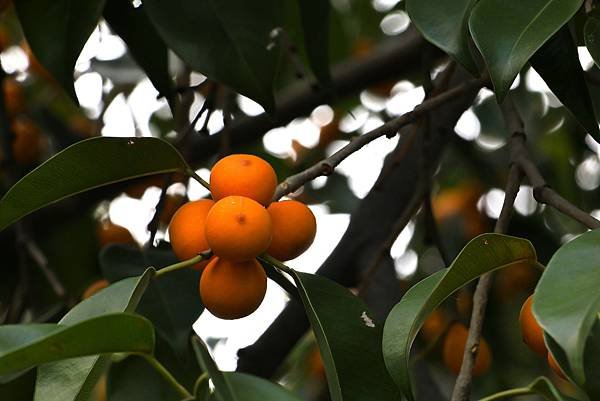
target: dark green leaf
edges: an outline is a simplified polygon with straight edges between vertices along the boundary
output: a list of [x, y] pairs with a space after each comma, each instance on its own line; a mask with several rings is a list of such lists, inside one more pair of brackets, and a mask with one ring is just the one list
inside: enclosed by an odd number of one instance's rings
[[582, 68], [579, 59], [577, 48], [569, 31], [568, 26], [564, 26], [545, 43], [533, 56], [530, 61], [533, 68], [537, 71], [557, 97], [574, 116], [581, 125], [596, 139], [600, 141], [600, 135], [592, 102]]
[[55, 324], [33, 324], [5, 325], [0, 328], [0, 374], [13, 373], [45, 363], [83, 356], [117, 352], [151, 353], [154, 348], [154, 330], [152, 324], [142, 316], [126, 313], [102, 315], [73, 325]]
[[[86, 401], [90, 393], [109, 360], [110, 355], [102, 355], [79, 358], [42, 365], [38, 370], [35, 395], [35, 401]], [[136, 307], [150, 280], [154, 273], [154, 269], [148, 269], [142, 276], [129, 278], [113, 284], [91, 297], [83, 301], [66, 314], [59, 323], [67, 325], [75, 324], [94, 317], [109, 313], [122, 312], [132, 312]]]
[[298, 0], [303, 31], [304, 39], [304, 43], [308, 57], [309, 62], [316, 77], [325, 88], [330, 88], [332, 84], [329, 66], [329, 33], [331, 6], [330, 1], [314, 0]]
[[114, 0], [107, 0], [103, 15], [110, 26], [126, 43], [132, 56], [146, 73], [156, 89], [163, 96], [172, 104], [173, 84], [170, 76], [168, 64], [168, 50], [164, 42], [151, 23], [142, 5], [135, 9], [130, 1]]
[[594, 324], [598, 319], [600, 307], [600, 252], [598, 245], [600, 238], [600, 230], [594, 230], [583, 234], [562, 246], [552, 257], [537, 286], [534, 295], [533, 310], [534, 314], [546, 333], [554, 339], [566, 354], [573, 379], [581, 386], [588, 380], [596, 380], [596, 377], [586, 377], [584, 366], [584, 351], [586, 342]]
[[199, 377], [194, 387], [194, 393], [195, 401], [208, 401], [210, 398], [211, 392], [210, 394], [210, 389], [208, 375], [204, 375]]
[[439, 47], [455, 59], [473, 74], [477, 74], [478, 68], [471, 54], [469, 46], [468, 19], [476, 0], [455, 0], [451, 1], [443, 0], [407, 0], [406, 9], [412, 21], [427, 40]]
[[245, 1], [221, 0], [199, 0], [195, 1], [179, 0], [164, 1], [160, 0], [146, 0], [144, 5], [148, 14], [166, 43], [191, 67], [212, 79], [226, 85], [261, 104], [266, 110], [274, 111], [273, 82], [278, 60], [279, 46], [269, 46], [273, 39], [269, 36], [275, 28], [282, 26], [283, 15], [280, 0]]
[[50, 159], [25, 176], [10, 189], [0, 201], [0, 230], [28, 214], [42, 207], [70, 196], [99, 186], [146, 175], [186, 170], [187, 165], [175, 148], [167, 142], [156, 138], [122, 138], [100, 137], [81, 141], [67, 148]]
[[234, 372], [224, 372], [223, 374], [232, 385], [236, 394], [241, 397], [237, 399], [247, 401], [304, 401], [280, 385], [258, 377], [247, 374]]
[[33, 392], [35, 381], [35, 370], [30, 370], [30, 371], [7, 383], [0, 383], [0, 399], [4, 401], [31, 401], [33, 398]]
[[14, 2], [25, 37], [37, 59], [54, 77], [74, 100], [77, 101], [73, 83], [73, 72], [76, 61], [87, 40], [96, 26], [101, 15], [105, 0], [88, 0], [84, 1], [68, 0], [20, 0]]
[[[167, 341], [179, 356], [187, 354], [189, 350], [189, 340], [192, 330], [192, 326], [202, 312], [203, 308], [198, 291], [199, 273], [192, 269], [183, 269], [163, 276], [151, 282], [143, 296], [136, 311], [151, 320], [155, 326], [157, 332], [163, 339]], [[126, 277], [140, 275], [149, 265], [158, 268], [167, 266], [179, 262], [170, 249], [159, 249], [153, 248], [142, 251], [137, 248], [121, 245], [114, 245], [103, 249], [100, 255], [100, 262], [104, 277], [112, 281], [117, 281]]]
[[585, 44], [596, 65], [596, 66], [600, 66], [600, 15], [596, 12], [588, 17], [585, 24], [584, 29], [584, 36]]
[[539, 0], [517, 1], [493, 0], [480, 0], [473, 9], [469, 22], [469, 27], [474, 40], [486, 63], [493, 83], [498, 101], [502, 102], [516, 76], [533, 54], [573, 16], [582, 4], [582, 0]]
[[[362, 300], [343, 287], [324, 277], [306, 273], [294, 272], [293, 276], [317, 340], [325, 368], [332, 401], [387, 401], [400, 400], [400, 394], [386, 371], [381, 351], [382, 326], [371, 319], [371, 314]], [[356, 367], [366, 367], [360, 370]]]
[[428, 277], [415, 285], [406, 293], [402, 299], [391, 311], [386, 321], [383, 336], [383, 354], [388, 370], [406, 397], [412, 401], [414, 397], [409, 372], [409, 359], [411, 346], [422, 324], [429, 314], [450, 295], [463, 286], [481, 275], [499, 268], [525, 263], [536, 263], [536, 252], [528, 240], [497, 234], [482, 234], [469, 242], [463, 249], [449, 268], [440, 271]]
[[238, 401], [245, 400], [248, 394], [244, 394], [244, 397], [240, 398], [234, 390], [228, 376], [225, 375], [219, 370], [211, 356], [204, 342], [199, 337], [194, 337], [192, 340], [192, 344], [199, 363], [204, 371], [208, 373], [214, 385], [218, 401]]

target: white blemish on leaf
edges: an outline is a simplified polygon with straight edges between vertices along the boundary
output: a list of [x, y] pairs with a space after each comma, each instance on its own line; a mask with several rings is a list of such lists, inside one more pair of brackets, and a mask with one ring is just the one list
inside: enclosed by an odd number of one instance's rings
[[372, 319], [367, 315], [366, 311], [363, 311], [363, 312], [361, 316], [366, 326], [369, 327], [374, 328], [375, 326], [375, 325]]

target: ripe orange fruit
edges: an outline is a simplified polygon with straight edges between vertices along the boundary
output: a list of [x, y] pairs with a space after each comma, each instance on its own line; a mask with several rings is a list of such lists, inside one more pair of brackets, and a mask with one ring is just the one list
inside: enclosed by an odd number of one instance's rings
[[277, 185], [277, 177], [272, 167], [264, 160], [254, 155], [242, 154], [235, 154], [226, 157], [220, 160], [213, 166], [210, 176], [210, 185], [212, 197], [216, 201], [232, 195], [244, 196], [252, 199], [266, 206], [270, 203]]
[[[180, 207], [175, 213], [172, 218], [169, 227], [169, 236], [172, 248], [177, 258], [183, 261], [191, 258], [209, 249], [205, 233], [205, 228], [207, 215], [214, 204], [214, 201], [207, 199], [203, 199], [195, 201], [189, 202]], [[199, 270], [203, 268], [207, 265], [208, 261], [202, 261], [192, 266], [195, 269]]]
[[249, 260], [254, 258], [267, 250], [271, 242], [273, 229], [270, 216], [266, 209], [259, 203], [249, 198], [241, 196], [228, 196], [216, 202], [209, 212], [206, 218], [206, 239], [210, 248], [215, 255], [236, 262]]
[[[454, 323], [447, 332], [443, 345], [443, 360], [446, 367], [455, 374], [459, 374], [462, 363], [463, 356], [468, 336], [468, 330], [462, 323]], [[492, 356], [490, 348], [485, 339], [481, 338], [478, 352], [475, 361], [473, 372], [473, 376], [479, 376], [483, 374], [490, 368]]]
[[118, 243], [119, 244], [137, 244], [129, 231], [129, 230], [122, 226], [113, 223], [109, 220], [104, 220], [99, 225], [97, 233], [99, 242], [101, 246]]
[[296, 258], [310, 247], [316, 235], [316, 219], [312, 212], [307, 206], [300, 202], [293, 200], [285, 200], [272, 203], [267, 209], [272, 223], [273, 237], [267, 253], [281, 261], [285, 261]]
[[542, 356], [546, 356], [547, 350], [545, 345], [542, 327], [539, 325], [534, 316], [532, 310], [533, 295], [530, 295], [524, 303], [520, 312], [519, 319], [522, 337], [524, 342], [535, 352]]
[[46, 143], [42, 133], [36, 125], [30, 120], [26, 118], [16, 118], [11, 125], [11, 128], [14, 134], [14, 139], [12, 145], [13, 156], [16, 163], [25, 166], [33, 164], [40, 160], [45, 150]]
[[435, 341], [444, 331], [448, 323], [446, 317], [442, 311], [436, 308], [426, 319], [423, 324], [420, 332], [424, 339], [431, 342]]
[[519, 263], [500, 270], [496, 275], [494, 281], [495, 291], [500, 299], [504, 302], [509, 302], [522, 293], [527, 293], [531, 292], [539, 276], [539, 272], [529, 263]]
[[105, 279], [101, 279], [94, 282], [88, 287], [87, 287], [82, 296], [82, 300], [86, 299], [92, 296], [101, 290], [109, 286], [111, 284]]
[[3, 88], [5, 107], [8, 117], [12, 118], [16, 116], [25, 112], [26, 108], [26, 104], [25, 97], [21, 84], [15, 80], [11, 78], [5, 78], [3, 82]]
[[559, 366], [557, 362], [553, 356], [551, 352], [547, 352], [547, 361], [551, 369], [561, 378], [567, 380], [567, 378], [560, 367]]
[[223, 319], [236, 319], [244, 317], [252, 313], [258, 308], [265, 296], [267, 284], [266, 275], [261, 265], [254, 259], [241, 262], [233, 262], [216, 256], [207, 266], [202, 274], [199, 285], [200, 295], [204, 306], [214, 315]]

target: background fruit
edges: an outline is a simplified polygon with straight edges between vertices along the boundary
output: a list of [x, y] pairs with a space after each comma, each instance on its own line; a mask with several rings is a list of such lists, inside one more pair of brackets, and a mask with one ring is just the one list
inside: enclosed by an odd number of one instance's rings
[[18, 82], [11, 78], [5, 78], [3, 82], [3, 88], [5, 107], [8, 116], [12, 118], [16, 116], [25, 112], [26, 108], [25, 96], [23, 90], [21, 86]]
[[[468, 335], [468, 330], [462, 323], [454, 323], [450, 328], [444, 340], [443, 349], [443, 360], [446, 367], [455, 374], [459, 374], [462, 363], [463, 355]], [[490, 348], [485, 339], [481, 338], [479, 349], [475, 361], [473, 372], [474, 377], [484, 374], [490, 368], [492, 356]]]
[[442, 311], [438, 309], [436, 309], [427, 317], [422, 326], [420, 333], [424, 339], [430, 342], [434, 341], [441, 335], [442, 335], [448, 324], [448, 320]]
[[186, 202], [186, 197], [182, 195], [167, 195], [164, 200], [164, 203], [159, 217], [159, 221], [160, 225], [164, 226], [169, 224], [177, 210]]
[[210, 178], [210, 186], [213, 199], [217, 201], [231, 195], [236, 195], [248, 197], [266, 206], [270, 203], [277, 185], [277, 177], [272, 167], [264, 160], [256, 156], [245, 154], [234, 154], [226, 157], [218, 161], [212, 168]]
[[267, 253], [279, 260], [284, 261], [292, 259], [298, 256], [308, 249], [314, 240], [316, 233], [316, 220], [314, 215], [308, 207], [300, 202], [292, 200], [287, 200], [272, 203], [267, 210], [271, 218], [273, 233], [273, 237]]
[[261, 265], [254, 259], [242, 262], [233, 262], [222, 258], [216, 257], [208, 264], [201, 277], [199, 289], [203, 304], [214, 315], [223, 319], [236, 319], [244, 317], [255, 311], [261, 303], [266, 293], [266, 275]]
[[206, 239], [209, 246], [216, 256], [222, 257], [232, 261], [239, 261], [250, 260], [266, 251], [271, 242], [272, 234], [272, 225], [270, 215], [264, 207], [252, 199], [241, 196], [229, 196], [216, 202], [209, 212], [206, 218]]
[[46, 144], [45, 139], [37, 126], [30, 120], [22, 117], [21, 117], [14, 120], [11, 126], [14, 134], [14, 138], [12, 146], [13, 156], [16, 163], [25, 166], [33, 164], [39, 161], [44, 153]]
[[557, 362], [550, 351], [547, 354], [547, 361], [550, 367], [557, 375], [563, 379], [567, 380], [567, 378], [559, 366]]
[[[168, 229], [170, 241], [174, 252], [178, 259], [183, 261], [191, 258], [209, 249], [205, 234], [205, 227], [207, 215], [214, 204], [214, 201], [206, 199], [189, 202], [180, 207], [174, 214]], [[203, 261], [191, 266], [196, 269], [202, 269], [209, 261]]]
[[105, 279], [101, 279], [92, 283], [84, 292], [82, 296], [82, 300], [87, 299], [101, 290], [109, 286], [111, 284]]
[[521, 309], [519, 317], [522, 338], [525, 343], [535, 352], [542, 356], [546, 356], [547, 351], [544, 340], [543, 334], [543, 330], [534, 317], [532, 310], [533, 295], [530, 295], [524, 303]]
[[113, 223], [107, 219], [102, 221], [99, 225], [97, 232], [98, 239], [101, 246], [105, 246], [109, 244], [113, 244], [117, 243], [122, 244], [136, 244], [136, 243], [130, 232], [126, 228]]

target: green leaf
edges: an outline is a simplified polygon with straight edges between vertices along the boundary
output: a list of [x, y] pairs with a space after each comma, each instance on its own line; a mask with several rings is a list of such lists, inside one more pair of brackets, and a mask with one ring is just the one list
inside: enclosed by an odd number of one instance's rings
[[537, 377], [528, 387], [503, 391], [481, 399], [478, 401], [494, 401], [502, 399], [507, 399], [517, 395], [538, 394], [548, 401], [565, 401], [567, 400], [556, 388], [551, 381], [544, 377]]
[[172, 104], [174, 92], [173, 83], [169, 72], [168, 59], [168, 49], [149, 19], [142, 5], [134, 9], [132, 2], [119, 0], [107, 0], [103, 13], [104, 17], [113, 30], [123, 39], [134, 59], [145, 72], [158, 92], [167, 99], [173, 108]]
[[142, 316], [125, 313], [119, 313], [106, 315], [90, 319], [74, 325], [52, 324], [35, 324], [5, 325], [0, 328], [0, 374], [13, 373], [45, 363], [76, 357], [106, 353], [121, 352], [151, 353], [154, 348], [154, 330], [152, 324]]
[[455, 0], [451, 1], [443, 0], [407, 0], [406, 9], [413, 23], [426, 39], [446, 52], [473, 74], [478, 74], [478, 68], [471, 54], [469, 43], [468, 20], [472, 9], [477, 0]]
[[79, 142], [60, 152], [32, 171], [15, 184], [0, 201], [0, 231], [28, 214], [45, 206], [75, 194], [104, 185], [141, 176], [178, 171], [185, 171], [187, 166], [182, 157], [172, 145], [165, 141], [155, 138], [126, 138], [98, 137]]
[[233, 387], [235, 392], [240, 396], [239, 400], [250, 401], [303, 401], [302, 399], [280, 385], [258, 377], [247, 374], [235, 372], [223, 372], [223, 374]]
[[[198, 291], [199, 273], [191, 268], [179, 270], [163, 276], [151, 282], [143, 296], [136, 311], [152, 321], [158, 334], [169, 343], [175, 352], [182, 357], [189, 352], [189, 340], [192, 330], [192, 326], [204, 309]], [[162, 249], [152, 248], [142, 251], [136, 247], [121, 245], [113, 245], [103, 249], [100, 254], [100, 263], [104, 277], [111, 281], [116, 281], [126, 277], [140, 275], [148, 266], [163, 267], [179, 262], [170, 249]]]
[[549, 39], [533, 56], [530, 61], [533, 68], [537, 71], [557, 97], [574, 116], [584, 129], [599, 141], [600, 135], [592, 101], [579, 59], [577, 48], [570, 33], [568, 26], [564, 26]]
[[536, 263], [536, 253], [530, 242], [524, 239], [504, 235], [487, 233], [480, 235], [469, 242], [460, 253], [449, 268], [440, 271], [424, 279], [412, 287], [392, 310], [386, 321], [383, 334], [383, 354], [386, 365], [391, 375], [407, 398], [412, 401], [414, 397], [409, 372], [409, 359], [411, 346], [423, 322], [432, 311], [448, 297], [458, 289], [483, 274], [500, 268], [523, 263]]
[[329, 1], [315, 0], [298, 0], [299, 7], [304, 39], [304, 43], [308, 57], [309, 62], [316, 77], [326, 90], [332, 87], [332, 82], [329, 65], [329, 31], [330, 23], [331, 5]]
[[[86, 401], [95, 384], [109, 361], [110, 355], [77, 358], [43, 365], [38, 368], [35, 396], [35, 401]], [[62, 318], [59, 324], [69, 325], [76, 324], [91, 318], [109, 313], [124, 312], [132, 312], [136, 307], [150, 280], [154, 273], [154, 269], [148, 269], [142, 276], [129, 278], [113, 284], [77, 305]]]
[[204, 374], [200, 377], [199, 377], [194, 387], [194, 395], [195, 401], [206, 401], [210, 400], [211, 393], [210, 389], [208, 376]]
[[88, 0], [84, 1], [70, 0], [19, 0], [14, 3], [25, 37], [37, 59], [53, 76], [74, 100], [77, 101], [73, 81], [73, 70], [78, 57], [86, 42], [96, 26], [101, 15], [105, 0]]
[[566, 354], [572, 377], [582, 388], [586, 380], [596, 380], [596, 377], [586, 377], [584, 366], [584, 351], [586, 342], [600, 311], [600, 251], [597, 244], [600, 239], [600, 230], [594, 230], [583, 234], [562, 246], [553, 256], [549, 262], [537, 286], [534, 294], [533, 311], [536, 318], [547, 334], [553, 338]]
[[386, 370], [381, 352], [382, 326], [371, 319], [371, 315], [367, 307], [361, 299], [352, 294], [349, 290], [326, 278], [312, 274], [293, 272], [293, 278], [296, 283], [303, 303], [317, 340], [325, 368], [332, 401], [385, 401], [400, 400], [400, 395]]
[[199, 0], [195, 1], [175, 0], [167, 2], [160, 0], [145, 0], [144, 6], [159, 33], [171, 49], [194, 69], [214, 80], [219, 82], [258, 102], [268, 111], [274, 111], [273, 82], [279, 56], [279, 46], [269, 46], [272, 41], [271, 32], [276, 28], [282, 26], [283, 17], [282, 6], [279, 0], [244, 1], [224, 0]]
[[224, 375], [218, 368], [211, 356], [208, 349], [203, 341], [197, 337], [192, 337], [192, 344], [197, 358], [204, 372], [207, 372], [213, 383], [218, 400], [223, 401], [240, 401], [246, 399], [247, 394], [244, 394], [244, 398], [239, 398], [233, 388], [228, 376]]
[[474, 6], [469, 22], [469, 27], [473, 38], [487, 65], [498, 101], [502, 102], [516, 76], [535, 52], [565, 24], [569, 21], [582, 4], [582, 0], [540, 0], [518, 1], [494, 0], [481, 0]]

